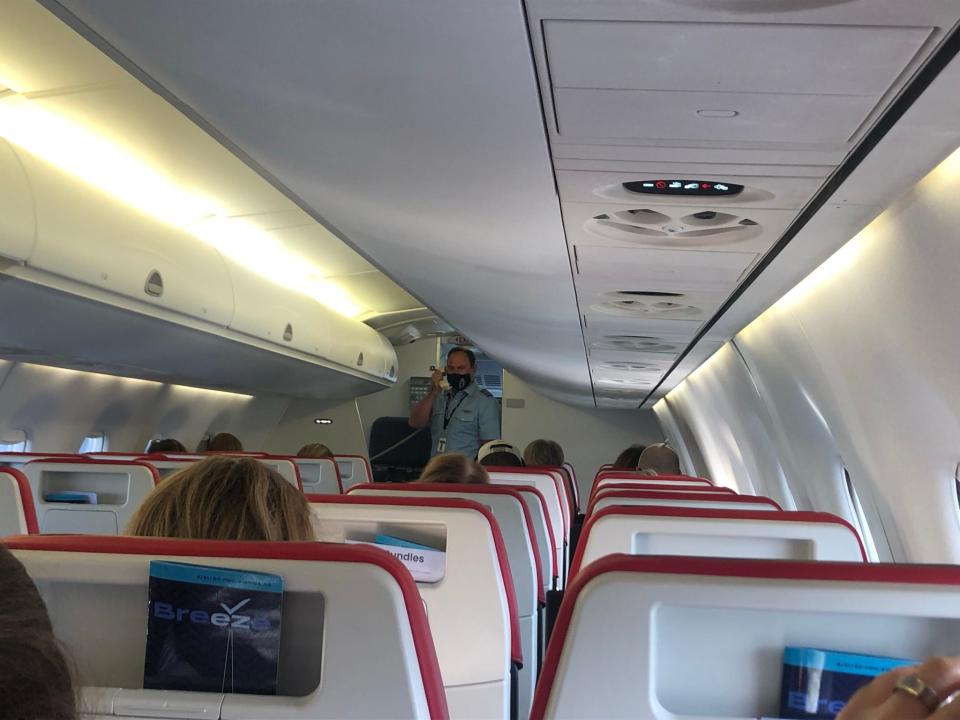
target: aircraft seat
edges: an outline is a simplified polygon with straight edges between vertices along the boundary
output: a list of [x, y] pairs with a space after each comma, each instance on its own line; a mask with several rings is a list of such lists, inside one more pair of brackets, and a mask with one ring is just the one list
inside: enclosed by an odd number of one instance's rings
[[517, 599], [519, 624], [524, 662], [518, 673], [518, 716], [522, 718], [529, 716], [538, 665], [534, 660], [538, 656], [539, 640], [542, 635], [542, 610], [546, 603], [545, 590], [541, 582], [542, 574], [541, 554], [538, 548], [531, 515], [526, 503], [520, 493], [506, 486], [427, 483], [371, 483], [352, 487], [347, 494], [351, 496], [421, 497], [457, 497], [478, 502], [491, 511], [500, 529], [507, 555]]
[[682, 507], [701, 507], [719, 509], [731, 509], [781, 511], [781, 507], [773, 500], [765, 497], [749, 495], [731, 495], [720, 493], [707, 493], [636, 490], [612, 490], [605, 493], [603, 497], [593, 499], [587, 510], [586, 517], [606, 507], [621, 505], [646, 505]]
[[562, 587], [565, 579], [568, 558], [569, 526], [570, 520], [564, 493], [557, 478], [548, 473], [524, 472], [525, 468], [504, 468], [491, 466], [486, 468], [492, 483], [502, 485], [529, 485], [540, 491], [546, 501], [551, 524], [555, 532], [554, 543], [555, 564], [559, 569], [558, 587]]
[[570, 576], [574, 577], [581, 568], [602, 557], [613, 554], [727, 557], [865, 562], [867, 557], [857, 531], [843, 519], [831, 514], [814, 512], [770, 512], [750, 510], [718, 510], [701, 508], [614, 506], [593, 513], [585, 523], [580, 543], [571, 563]]
[[640, 484], [661, 484], [666, 483], [684, 486], [698, 486], [702, 485], [715, 486], [709, 479], [679, 475], [658, 475], [652, 476], [633, 471], [621, 470], [607, 470], [598, 472], [591, 488], [591, 497], [597, 492], [598, 488], [610, 483], [619, 483], [626, 482]]
[[289, 459], [296, 464], [300, 474], [304, 492], [310, 494], [343, 494], [343, 485], [340, 475], [337, 462], [331, 458], [303, 458], [291, 456]]
[[[33, 497], [40, 532], [110, 535], [119, 534], [143, 501], [154, 488], [159, 479], [158, 471], [147, 463], [136, 461], [98, 460], [82, 457], [50, 458], [31, 461], [22, 466], [22, 472], [27, 477]], [[52, 493], [90, 493], [96, 504], [55, 501]]]
[[435, 582], [418, 581], [417, 585], [428, 615], [443, 679], [451, 718], [506, 718], [510, 717], [512, 662], [523, 665], [517, 601], [506, 551], [500, 529], [491, 511], [480, 503], [460, 498], [308, 495], [320, 539], [342, 542], [373, 542], [379, 533], [444, 551], [442, 578]]
[[30, 534], [35, 534], [39, 532], [35, 508], [29, 482], [23, 473], [11, 467], [0, 468], [0, 537], [9, 535]]
[[569, 585], [545, 659], [530, 718], [650, 718], [656, 720], [692, 720], [696, 718], [738, 718], [778, 717], [783, 650], [790, 645], [921, 660], [930, 655], [953, 655], [960, 644], [960, 567], [948, 566], [609, 555], [583, 568]]
[[333, 456], [337, 465], [341, 480], [341, 485], [344, 492], [354, 485], [369, 483], [373, 482], [373, 473], [369, 461], [365, 456], [352, 454], [337, 454]]
[[[413, 580], [398, 560], [375, 548], [308, 542], [199, 541], [158, 538], [76, 536], [32, 536], [9, 538], [5, 541], [31, 575], [47, 605], [55, 633], [78, 668], [85, 703], [99, 719], [116, 716], [139, 718], [209, 717], [252, 720], [266, 717], [296, 719], [394, 717], [447, 718], [443, 687], [426, 614]], [[157, 559], [276, 573], [285, 579], [277, 696], [142, 690], [147, 614], [148, 562]]]

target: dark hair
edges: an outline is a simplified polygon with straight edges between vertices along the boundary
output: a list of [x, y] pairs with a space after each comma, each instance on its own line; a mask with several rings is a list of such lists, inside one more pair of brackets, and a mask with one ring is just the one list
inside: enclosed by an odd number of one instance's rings
[[449, 361], [451, 355], [458, 352], [464, 353], [468, 359], [471, 368], [476, 368], [476, 356], [474, 352], [468, 348], [461, 346], [457, 346], [448, 351], [447, 356], [447, 360]]
[[77, 716], [77, 700], [70, 666], [54, 635], [48, 613], [36, 587], [23, 566], [4, 545], [0, 544], [0, 575], [3, 579], [3, 591], [0, 595], [0, 716], [20, 720], [75, 720]]
[[491, 466], [496, 467], [522, 467], [525, 465], [523, 460], [513, 453], [508, 451], [499, 451], [487, 454], [484, 458], [479, 461], [480, 465], [487, 467]]
[[632, 445], [621, 452], [613, 463], [614, 469], [623, 469], [636, 470], [639, 459], [646, 447], [642, 445]]
[[186, 452], [186, 447], [179, 441], [173, 438], [165, 438], [161, 439], [155, 439], [150, 442], [146, 450], [148, 454], [154, 453], [175, 452], [182, 453]]
[[481, 465], [461, 454], [455, 453], [446, 453], [431, 458], [416, 482], [427, 483], [484, 484], [489, 484], [490, 480], [486, 471]]
[[537, 439], [528, 444], [523, 453], [523, 459], [526, 465], [556, 467], [562, 466], [564, 462], [564, 455], [561, 446], [553, 440]]
[[206, 450], [210, 452], [242, 452], [243, 448], [242, 444], [236, 436], [230, 433], [222, 432], [213, 436], [209, 441], [207, 445]]
[[334, 455], [328, 446], [322, 443], [316, 442], [318, 443], [310, 443], [303, 446], [298, 451], [296, 456], [302, 458], [332, 458]]

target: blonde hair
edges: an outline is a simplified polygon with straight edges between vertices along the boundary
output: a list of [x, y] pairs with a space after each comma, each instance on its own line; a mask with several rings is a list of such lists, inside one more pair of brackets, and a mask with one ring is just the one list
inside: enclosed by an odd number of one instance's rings
[[334, 454], [329, 447], [321, 443], [310, 443], [301, 447], [296, 456], [303, 458], [332, 458]]
[[523, 455], [524, 462], [529, 466], [556, 467], [562, 466], [564, 462], [564, 455], [561, 446], [553, 440], [537, 439], [528, 444], [524, 450]]
[[682, 474], [677, 454], [664, 443], [647, 446], [641, 454], [638, 461], [638, 470], [647, 474], [658, 475], [656, 474], [677, 475]]
[[417, 482], [427, 483], [489, 484], [490, 480], [486, 470], [478, 463], [461, 454], [455, 453], [448, 453], [433, 457], [424, 469]]
[[218, 540], [288, 540], [315, 541], [309, 506], [303, 493], [283, 479], [278, 473], [252, 458], [243, 457], [215, 456], [195, 463], [169, 476], [151, 493], [132, 517], [125, 530], [127, 535]]

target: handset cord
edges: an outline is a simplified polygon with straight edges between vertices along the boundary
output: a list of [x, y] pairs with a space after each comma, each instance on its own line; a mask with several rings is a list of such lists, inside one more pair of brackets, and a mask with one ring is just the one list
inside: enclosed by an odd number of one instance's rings
[[429, 428], [429, 426], [425, 426], [416, 430], [393, 445], [384, 450], [383, 450], [376, 455], [369, 458], [371, 463], [375, 460], [383, 456], [404, 444], [411, 439], [425, 430]]

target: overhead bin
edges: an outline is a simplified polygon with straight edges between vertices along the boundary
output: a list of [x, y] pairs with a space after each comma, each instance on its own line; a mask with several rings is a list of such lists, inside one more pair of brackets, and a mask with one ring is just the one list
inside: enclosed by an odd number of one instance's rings
[[[242, 265], [180, 227], [159, 221], [49, 164], [0, 140], [0, 175], [5, 191], [0, 201], [0, 255], [11, 260], [0, 279], [18, 278], [30, 284], [0, 283], [5, 304], [30, 309], [4, 321], [1, 352], [12, 357], [142, 377], [246, 391], [264, 391], [295, 395], [333, 397], [332, 391], [349, 398], [376, 390], [396, 380], [398, 360], [390, 342], [369, 326], [338, 313], [295, 288], [275, 282]], [[67, 333], [86, 329], [88, 342], [69, 342]], [[196, 357], [214, 358], [205, 369]], [[70, 315], [69, 329], [57, 325]], [[138, 338], [156, 340], [137, 347]], [[109, 308], [123, 308], [123, 318]]]

